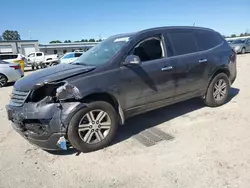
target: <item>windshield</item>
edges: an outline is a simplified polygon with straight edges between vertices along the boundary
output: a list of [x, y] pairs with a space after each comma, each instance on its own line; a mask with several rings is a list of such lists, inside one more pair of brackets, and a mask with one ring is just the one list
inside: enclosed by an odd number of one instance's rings
[[129, 36], [125, 36], [119, 37], [115, 36], [117, 37], [111, 37], [107, 39], [95, 46], [90, 49], [77, 59], [73, 64], [77, 64], [90, 65], [98, 66], [106, 63], [124, 46], [129, 42], [130, 38]]
[[231, 43], [236, 44], [241, 44], [245, 43], [246, 39], [238, 39], [236, 40], [235, 40]]

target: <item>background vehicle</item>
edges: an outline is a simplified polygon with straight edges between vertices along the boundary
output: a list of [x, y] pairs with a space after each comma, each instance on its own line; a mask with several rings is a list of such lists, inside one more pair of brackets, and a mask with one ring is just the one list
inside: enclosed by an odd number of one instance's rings
[[59, 63], [64, 63], [62, 64], [66, 63], [67, 64], [71, 63], [81, 56], [83, 53], [81, 52], [69, 52], [71, 53], [66, 53], [65, 55], [60, 58]]
[[42, 52], [36, 52], [29, 54], [27, 57], [27, 61], [26, 65], [29, 66], [31, 66], [34, 71], [34, 67], [35, 68], [39, 69], [39, 67], [44, 67], [44, 64], [49, 64], [53, 62], [56, 62], [58, 60], [58, 56], [57, 54], [53, 55], [46, 55]]
[[9, 82], [14, 82], [18, 80], [19, 79], [24, 76], [24, 74], [20, 67], [20, 65], [15, 63], [5, 62], [7, 61], [1, 61], [0, 59], [0, 87], [6, 86], [5, 85]]
[[230, 44], [235, 40], [230, 39], [232, 40], [228, 40], [226, 41]]
[[[94, 151], [107, 146], [114, 139], [119, 124], [123, 124], [126, 119], [135, 115], [192, 98], [201, 97], [207, 106], [215, 107], [226, 104], [231, 85], [235, 81], [237, 73], [236, 66], [236, 54], [222, 36], [213, 30], [195, 27], [163, 27], [150, 29], [130, 34], [116, 35], [105, 40], [89, 50], [71, 64], [60, 65], [36, 72], [20, 80], [14, 85], [13, 96], [7, 108], [8, 117], [13, 123], [14, 128], [29, 141], [45, 149], [66, 149], [66, 141], [82, 152]], [[22, 100], [16, 100], [16, 96], [22, 92]]]
[[25, 56], [21, 54], [0, 54], [0, 60], [3, 60], [11, 63], [15, 63], [20, 60], [24, 60], [25, 62]]
[[245, 38], [243, 39], [238, 39], [234, 40], [231, 44], [230, 42], [230, 45], [237, 53], [245, 54], [243, 53], [250, 52], [250, 38]]

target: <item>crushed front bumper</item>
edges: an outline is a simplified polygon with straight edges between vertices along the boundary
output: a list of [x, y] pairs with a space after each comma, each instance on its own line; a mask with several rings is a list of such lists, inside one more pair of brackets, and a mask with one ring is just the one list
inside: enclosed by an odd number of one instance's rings
[[67, 128], [70, 121], [73, 116], [77, 111], [86, 106], [78, 102], [72, 102], [59, 104], [59, 103], [48, 103], [41, 101], [37, 103], [26, 103], [21, 107], [16, 107], [8, 105], [6, 107], [8, 118], [12, 123], [12, 127], [23, 137], [31, 143], [37, 146], [47, 150], [61, 150], [57, 143], [61, 136], [66, 136]]

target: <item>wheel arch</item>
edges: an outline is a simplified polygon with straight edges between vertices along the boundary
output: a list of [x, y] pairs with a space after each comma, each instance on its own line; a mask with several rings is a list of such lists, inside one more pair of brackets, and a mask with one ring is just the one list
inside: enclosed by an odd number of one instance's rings
[[118, 99], [113, 95], [107, 92], [95, 92], [90, 94], [89, 94], [83, 97], [80, 101], [83, 103], [87, 103], [93, 101], [104, 101], [112, 105], [117, 113], [118, 113], [119, 117], [120, 124], [124, 124], [125, 119], [123, 110], [122, 109], [121, 105]]
[[[226, 74], [229, 79], [230, 77], [230, 72], [228, 68], [229, 67], [223, 66], [221, 67], [220, 67], [214, 71], [212, 75], [211, 75], [207, 84], [207, 89], [209, 86], [209, 85], [215, 76], [221, 73], [222, 73]], [[229, 80], [230, 82], [230, 79]]]

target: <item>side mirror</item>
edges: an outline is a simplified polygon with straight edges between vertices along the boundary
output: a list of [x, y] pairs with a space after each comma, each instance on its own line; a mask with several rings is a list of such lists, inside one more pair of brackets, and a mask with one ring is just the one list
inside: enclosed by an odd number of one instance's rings
[[127, 65], [140, 65], [141, 63], [140, 57], [135, 55], [129, 55], [125, 58], [125, 62], [122, 64]]

